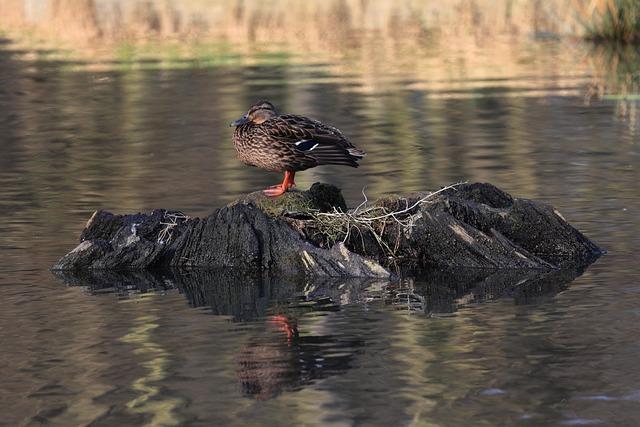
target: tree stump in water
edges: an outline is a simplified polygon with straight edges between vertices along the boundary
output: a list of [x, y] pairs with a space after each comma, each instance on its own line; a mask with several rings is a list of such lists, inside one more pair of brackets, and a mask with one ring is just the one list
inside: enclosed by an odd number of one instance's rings
[[404, 196], [390, 196], [348, 212], [339, 189], [331, 185], [316, 183], [307, 191], [292, 191], [276, 199], [267, 198], [260, 192], [252, 193], [202, 218], [193, 218], [176, 211], [156, 210], [149, 214], [117, 215], [104, 211], [95, 212], [80, 235], [81, 243], [53, 266], [53, 270], [141, 270], [161, 268], [234, 268], [290, 275], [342, 277], [388, 277], [392, 268], [410, 272], [433, 268], [468, 268], [549, 270], [586, 266], [602, 253], [597, 246], [573, 227], [551, 206], [531, 200], [514, 198], [491, 184], [477, 183], [452, 186], [434, 193], [417, 193]]

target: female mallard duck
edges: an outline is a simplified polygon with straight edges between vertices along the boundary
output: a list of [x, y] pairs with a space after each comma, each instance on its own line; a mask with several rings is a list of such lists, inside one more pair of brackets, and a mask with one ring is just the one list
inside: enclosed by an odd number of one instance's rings
[[330, 164], [357, 167], [357, 162], [364, 157], [365, 152], [357, 148], [337, 129], [306, 117], [295, 115], [279, 115], [269, 101], [260, 101], [252, 106], [243, 117], [230, 124], [235, 127], [233, 141], [239, 158], [243, 163], [272, 171], [284, 172], [284, 179], [282, 183], [268, 188], [263, 191], [266, 196], [279, 196], [295, 186], [294, 178], [295, 172], [305, 170], [320, 165]]

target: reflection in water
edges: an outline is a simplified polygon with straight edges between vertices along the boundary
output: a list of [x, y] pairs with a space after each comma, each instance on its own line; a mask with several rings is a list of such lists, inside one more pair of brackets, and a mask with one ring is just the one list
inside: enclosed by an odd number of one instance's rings
[[203, 269], [187, 270], [125, 271], [92, 270], [82, 271], [53, 271], [53, 274], [69, 286], [81, 286], [94, 295], [113, 293], [124, 299], [175, 289], [185, 296], [191, 308], [207, 307], [213, 315], [231, 316], [234, 321], [247, 321], [272, 315], [282, 314], [298, 316], [310, 311], [319, 312], [338, 310], [340, 304], [349, 304], [362, 302], [368, 299], [372, 292], [377, 292], [387, 284], [371, 278], [328, 278], [310, 279], [291, 277], [286, 278], [270, 276], [266, 273], [240, 271], [228, 269], [211, 270]]
[[167, 366], [169, 362], [168, 352], [153, 340], [153, 330], [160, 326], [155, 322], [159, 317], [152, 315], [143, 315], [134, 319], [134, 325], [129, 333], [121, 338], [121, 341], [135, 346], [133, 354], [145, 359], [143, 366], [147, 371], [145, 375], [135, 380], [130, 387], [139, 395], [125, 404], [134, 413], [150, 415], [150, 419], [146, 424], [152, 426], [160, 426], [179, 425], [179, 420], [173, 411], [184, 404], [183, 399], [160, 396], [160, 382], [167, 377]]
[[469, 269], [458, 270], [454, 273], [434, 271], [427, 273], [420, 279], [407, 281], [408, 287], [399, 289], [392, 297], [401, 307], [404, 301], [408, 309], [413, 310], [417, 308], [428, 313], [440, 314], [453, 312], [461, 307], [471, 304], [479, 303], [505, 297], [513, 298], [515, 304], [532, 304], [551, 297], [566, 289], [572, 281], [583, 273], [583, 268], [546, 272], [542, 273], [533, 271], [488, 271]]
[[215, 315], [230, 316], [235, 321], [249, 321], [270, 316], [275, 325], [287, 325], [289, 338], [297, 333], [296, 319], [307, 313], [318, 313], [339, 310], [341, 305], [360, 303], [368, 305], [388, 305], [398, 310], [419, 311], [428, 314], [452, 313], [467, 305], [505, 297], [513, 298], [515, 304], [530, 304], [553, 296], [567, 288], [569, 284], [584, 272], [584, 268], [542, 272], [533, 270], [486, 270], [480, 269], [428, 270], [418, 276], [406, 278], [393, 283], [365, 278], [285, 278], [271, 276], [267, 273], [254, 273], [227, 269], [213, 270], [204, 269], [148, 271], [53, 271], [54, 275], [68, 285], [84, 287], [92, 294], [114, 293], [123, 298], [176, 289], [185, 297], [192, 308], [206, 307]]
[[[234, 270], [202, 270], [151, 272], [54, 272], [66, 283], [73, 286], [83, 286], [93, 294], [111, 292], [135, 302], [140, 294], [177, 288], [193, 308], [206, 307], [212, 314], [228, 316], [239, 322], [260, 322], [261, 327], [255, 328], [235, 357], [237, 365], [236, 373], [243, 395], [262, 400], [273, 398], [285, 391], [296, 391], [305, 385], [350, 369], [354, 356], [367, 345], [361, 337], [320, 332], [327, 313], [340, 310], [342, 306], [356, 303], [376, 309], [388, 307], [401, 311], [418, 311], [436, 315], [450, 313], [466, 305], [506, 296], [513, 297], [517, 305], [535, 302], [542, 297], [549, 297], [564, 289], [581, 271], [528, 272], [518, 271], [486, 271], [476, 269], [453, 272], [437, 271], [426, 272], [420, 279], [406, 279], [396, 284], [386, 284], [364, 279], [293, 280], [274, 277], [258, 273], [245, 273]], [[151, 339], [153, 330], [158, 327], [156, 314], [135, 318], [135, 327], [121, 340], [138, 345], [135, 354], [152, 358], [143, 364], [149, 371], [133, 383], [132, 388], [142, 394], [126, 404], [136, 412], [155, 414], [153, 420], [174, 423], [172, 411], [181, 404], [177, 399], [155, 399], [158, 393], [157, 383], [166, 375], [167, 353]], [[303, 316], [309, 330], [300, 330], [299, 323]]]
[[589, 55], [590, 61], [594, 64], [595, 78], [585, 98], [585, 102], [590, 102], [592, 96], [596, 95], [600, 98], [616, 101], [616, 112], [619, 117], [628, 120], [631, 131], [635, 134], [639, 134], [640, 111], [637, 106], [640, 99], [640, 50], [634, 45], [594, 45]]
[[300, 335], [297, 324], [298, 319], [276, 314], [266, 321], [268, 333], [251, 338], [247, 346], [241, 350], [237, 357], [238, 365], [238, 377], [244, 395], [251, 396], [261, 400], [272, 398], [284, 391], [295, 391], [315, 380], [340, 373], [350, 368], [350, 364], [355, 353], [365, 343], [355, 337], [349, 341], [328, 335]]

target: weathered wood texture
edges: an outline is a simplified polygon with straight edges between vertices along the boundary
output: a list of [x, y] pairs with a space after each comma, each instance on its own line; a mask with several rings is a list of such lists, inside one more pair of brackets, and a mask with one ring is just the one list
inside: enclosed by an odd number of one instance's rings
[[[330, 211], [334, 207], [345, 209], [344, 201], [338, 189], [325, 184], [315, 184], [309, 191], [288, 193], [278, 199], [266, 199], [258, 193], [253, 193], [227, 206], [217, 209], [206, 218], [187, 218], [176, 212], [157, 210], [150, 214], [116, 215], [103, 211], [95, 212], [81, 235], [81, 243], [56, 263], [53, 270], [140, 270], [164, 267], [233, 268], [268, 271], [279, 274], [301, 274], [312, 276], [388, 277], [390, 267], [413, 270], [428, 268], [455, 268], [528, 269], [549, 270], [587, 265], [600, 255], [600, 249], [572, 226], [551, 206], [526, 199], [516, 199], [491, 184], [462, 184], [439, 194], [401, 216], [413, 225], [408, 228], [393, 220], [377, 226], [376, 233], [386, 244], [381, 246], [372, 231], [367, 229], [354, 230], [344, 242], [337, 243], [320, 232], [309, 211]], [[426, 194], [387, 197], [374, 203], [393, 211], [410, 206]]]

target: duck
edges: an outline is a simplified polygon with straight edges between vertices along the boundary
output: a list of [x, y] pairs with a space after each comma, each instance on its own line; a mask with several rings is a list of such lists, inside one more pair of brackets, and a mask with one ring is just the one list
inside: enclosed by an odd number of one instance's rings
[[295, 187], [295, 173], [321, 165], [339, 165], [358, 167], [358, 162], [367, 154], [349, 141], [338, 129], [308, 117], [290, 114], [279, 114], [272, 102], [261, 100], [252, 105], [241, 118], [232, 122], [230, 126], [234, 127], [233, 140], [238, 159], [244, 164], [285, 174], [282, 183], [268, 187], [262, 192], [269, 197], [280, 196]]

